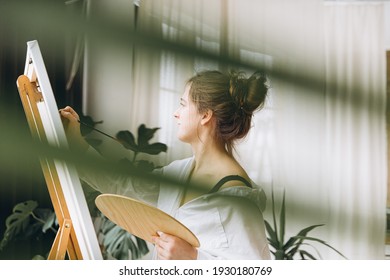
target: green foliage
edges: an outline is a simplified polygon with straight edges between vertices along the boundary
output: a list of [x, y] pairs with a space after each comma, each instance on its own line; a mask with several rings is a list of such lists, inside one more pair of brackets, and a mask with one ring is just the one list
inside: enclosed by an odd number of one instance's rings
[[153, 137], [155, 133], [159, 128], [148, 128], [142, 123], [138, 128], [137, 142], [134, 136], [130, 131], [119, 131], [116, 136], [118, 140], [125, 148], [134, 152], [133, 162], [135, 162], [136, 157], [139, 153], [143, 153], [151, 155], [156, 155], [162, 152], [166, 152], [168, 147], [164, 144], [159, 142], [149, 144], [149, 142]]
[[18, 204], [13, 208], [13, 212], [6, 220], [6, 230], [4, 234], [3, 238], [0, 243], [0, 250], [3, 250], [4, 248], [10, 241], [18, 239], [18, 238], [25, 239], [31, 238], [41, 233], [46, 233], [49, 229], [56, 232], [57, 221], [56, 221], [54, 212], [49, 209], [38, 208], [38, 202], [29, 200]]
[[[83, 183], [83, 189], [91, 215], [95, 219], [100, 219], [102, 223], [99, 234], [102, 236], [103, 254], [106, 258], [127, 259], [138, 259], [148, 253], [148, 248], [145, 241], [134, 236], [113, 223], [101, 214], [95, 204], [95, 199], [100, 193], [89, 186]], [[49, 229], [56, 234], [58, 227], [55, 212], [51, 209], [38, 208], [38, 202], [32, 200], [17, 204], [13, 209], [13, 213], [6, 219], [6, 230], [3, 238], [0, 242], [0, 250], [4, 249], [10, 241], [18, 239], [30, 239], [46, 233]], [[141, 153], [156, 155], [167, 150], [167, 145], [158, 142], [150, 144], [149, 142], [159, 128], [148, 128], [143, 124], [138, 127], [137, 142], [132, 133], [128, 131], [122, 131], [118, 133], [118, 138], [124, 147], [134, 152], [132, 160], [125, 158], [120, 161], [125, 165], [130, 165], [138, 167], [145, 171], [152, 171], [155, 167], [152, 162], [144, 160], [136, 160], [136, 156]], [[87, 116], [81, 116], [82, 123], [88, 125], [81, 125], [81, 130], [82, 134], [90, 144], [96, 148], [100, 145], [102, 141], [97, 139], [88, 138], [90, 133], [94, 130], [94, 126], [100, 123]], [[41, 255], [36, 255], [32, 259], [44, 259]]]
[[103, 242], [104, 252], [105, 258], [110, 259], [114, 258], [123, 260], [128, 259], [139, 259], [143, 256], [149, 252], [149, 250], [144, 240], [138, 238], [132, 235], [115, 224], [109, 220], [103, 217], [101, 228], [101, 232], [104, 236]]
[[85, 116], [81, 114], [80, 115], [80, 120], [82, 125], [80, 125], [80, 130], [82, 137], [83, 135], [85, 139], [88, 143], [88, 144], [97, 149], [100, 144], [101, 146], [102, 140], [96, 138], [90, 137], [90, 135], [94, 128], [96, 124], [100, 124], [104, 122], [102, 121], [95, 122], [90, 116]]
[[[130, 234], [126, 231], [113, 223], [100, 213], [98, 216], [102, 221], [100, 229], [100, 233], [103, 237], [102, 246], [103, 244], [103, 254], [105, 258], [112, 259], [112, 258], [124, 260], [125, 259], [139, 259], [150, 251], [149, 250], [145, 241], [137, 237]], [[162, 152], [166, 152], [168, 147], [164, 144], [159, 142], [153, 143], [149, 143], [159, 128], [149, 128], [142, 124], [138, 127], [137, 140], [130, 131], [119, 131], [116, 136], [116, 139], [121, 143], [124, 148], [133, 152], [134, 154], [131, 160], [124, 158], [119, 161], [122, 165], [131, 167], [135, 166], [143, 170], [149, 172], [156, 168], [152, 162], [145, 160], [137, 160], [137, 156], [141, 153], [152, 155], [156, 155]], [[87, 200], [89, 203], [91, 214], [97, 211], [94, 201], [99, 192], [87, 188], [86, 186]], [[88, 118], [88, 124], [93, 127], [98, 123]]]
[[[285, 200], [285, 191], [283, 194], [281, 207], [280, 212], [279, 221], [277, 221], [276, 213], [275, 208], [275, 203], [274, 194], [272, 190], [272, 207], [273, 225], [273, 229], [269, 222], [265, 221], [266, 228], [268, 235], [268, 239], [270, 246], [275, 250], [271, 251], [274, 256], [276, 260], [293, 260], [298, 253], [302, 260], [309, 259], [313, 260], [317, 259], [314, 255], [303, 249], [302, 250], [302, 245], [306, 245], [313, 246], [308, 243], [304, 243], [304, 241], [312, 241], [320, 243], [330, 248], [336, 252], [344, 258], [346, 258], [344, 255], [321, 239], [316, 238], [307, 236], [309, 232], [316, 228], [325, 225], [323, 224], [319, 224], [310, 226], [303, 229], [297, 234], [291, 237], [285, 242], [286, 213]], [[318, 255], [321, 259], [321, 257], [317, 250]]]
[[[101, 232], [104, 236], [103, 241], [103, 245], [105, 252], [106, 258], [127, 259], [139, 259], [149, 251], [145, 241], [128, 233], [128, 232], [116, 225], [103, 216], [103, 222], [101, 228]], [[137, 141], [131, 131], [119, 131], [116, 136], [116, 139], [122, 144], [125, 149], [131, 150], [134, 154], [131, 161], [124, 157], [120, 162], [125, 165], [129, 165], [136, 166], [145, 171], [152, 171], [155, 167], [152, 162], [145, 160], [137, 160], [137, 156], [141, 153], [152, 155], [156, 155], [162, 152], [166, 152], [168, 147], [164, 144], [159, 142], [153, 143], [149, 143], [159, 128], [149, 128], [142, 124], [138, 128]]]
[[87, 124], [85, 125], [81, 125], [80, 127], [80, 131], [83, 136], [86, 137], [92, 132], [96, 124], [100, 124], [104, 122], [103, 121], [99, 121], [95, 122], [90, 116], [87, 116], [80, 114], [80, 120], [82, 124]]

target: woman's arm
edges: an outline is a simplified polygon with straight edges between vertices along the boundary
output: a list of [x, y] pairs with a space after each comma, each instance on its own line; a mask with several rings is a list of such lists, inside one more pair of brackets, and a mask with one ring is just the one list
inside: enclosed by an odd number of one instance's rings
[[[158, 205], [157, 204], [159, 189], [158, 183], [147, 183], [128, 176], [122, 175], [107, 171], [107, 172], [98, 171], [84, 166], [77, 169], [81, 180], [85, 182], [93, 188], [102, 193], [118, 194], [131, 197], [145, 202], [154, 206]], [[60, 110], [60, 114], [62, 119], [69, 144], [71, 150], [84, 153], [87, 156], [94, 157], [98, 160], [106, 160], [86, 142], [80, 131], [79, 115], [70, 107], [68, 106]]]
[[[93, 188], [102, 193], [107, 193], [123, 195], [148, 203], [150, 205], [157, 207], [160, 186], [157, 182], [147, 182], [133, 177], [127, 176], [112, 172], [107, 171], [107, 172], [98, 171], [84, 167], [79, 167], [78, 172], [81, 180], [85, 182]], [[104, 160], [102, 156], [94, 149], [90, 148], [87, 153], [90, 156], [99, 157], [99, 160]], [[160, 173], [160, 169], [153, 172], [156, 173]]]

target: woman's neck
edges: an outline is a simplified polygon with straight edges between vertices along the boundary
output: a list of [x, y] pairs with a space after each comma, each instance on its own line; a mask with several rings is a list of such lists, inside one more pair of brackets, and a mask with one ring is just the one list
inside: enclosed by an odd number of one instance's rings
[[192, 144], [192, 148], [195, 160], [195, 165], [193, 171], [195, 173], [199, 172], [203, 172], [212, 171], [212, 167], [217, 167], [216, 163], [221, 162], [221, 160], [225, 158], [230, 157], [227, 152], [225, 148], [222, 144], [215, 141], [209, 141], [207, 142], [199, 142], [196, 144]]

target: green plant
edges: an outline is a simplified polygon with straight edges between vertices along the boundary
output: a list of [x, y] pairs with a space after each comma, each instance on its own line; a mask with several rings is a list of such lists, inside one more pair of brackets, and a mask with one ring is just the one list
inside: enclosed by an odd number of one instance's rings
[[132, 235], [115, 224], [101, 214], [101, 221], [100, 232], [104, 237], [102, 243], [104, 249], [103, 250], [106, 259], [116, 259], [123, 260], [127, 259], [131, 256], [132, 259], [139, 259], [149, 252], [148, 248], [145, 241], [137, 237]]
[[[0, 242], [0, 251], [4, 249], [12, 240], [26, 240], [31, 239], [35, 241], [42, 239], [42, 236], [50, 231], [54, 237], [58, 229], [58, 223], [55, 214], [51, 209], [45, 208], [39, 208], [36, 201], [29, 200], [15, 205], [10, 216], [8, 216], [5, 222], [6, 228], [3, 238]], [[38, 259], [40, 257], [35, 255], [34, 259]]]
[[133, 157], [130, 163], [146, 171], [150, 171], [154, 169], [154, 164], [148, 161], [144, 160], [137, 160], [137, 156], [141, 153], [152, 155], [156, 155], [162, 152], [166, 152], [168, 147], [164, 144], [159, 142], [153, 143], [148, 143], [153, 137], [156, 132], [159, 128], [148, 128], [142, 123], [138, 128], [137, 141], [133, 134], [129, 131], [119, 131], [116, 136], [119, 142], [127, 149], [133, 152]]
[[[291, 237], [285, 242], [286, 217], [285, 196], [285, 192], [283, 192], [282, 202], [280, 212], [279, 221], [277, 221], [275, 206], [274, 193], [272, 189], [272, 207], [273, 229], [269, 222], [265, 221], [266, 228], [268, 235], [268, 240], [270, 245], [275, 251], [270, 250], [274, 256], [276, 260], [293, 260], [298, 253], [302, 260], [309, 259], [313, 260], [317, 259], [314, 255], [303, 249], [302, 250], [302, 245], [308, 245], [314, 248], [310, 243], [304, 243], [304, 241], [310, 241], [319, 243], [324, 245], [330, 248], [336, 252], [344, 258], [346, 258], [344, 255], [321, 239], [316, 238], [307, 236], [309, 232], [316, 228], [325, 225], [323, 224], [318, 224], [307, 227], [298, 232], [299, 233]], [[319, 257], [322, 258], [317, 250], [316, 250]]]
[[[30, 200], [18, 204], [14, 206], [12, 213], [6, 220], [6, 229], [3, 238], [0, 242], [0, 252], [8, 245], [11, 240], [25, 240], [32, 239], [36, 242], [51, 231], [53, 239], [58, 229], [58, 224], [55, 213], [52, 209], [38, 208], [38, 202]], [[103, 255], [104, 259], [138, 259], [148, 253], [148, 248], [145, 241], [134, 236], [113, 223], [104, 216], [97, 208], [95, 204], [95, 199], [100, 193], [86, 184], [82, 184], [90, 212], [93, 219], [100, 222], [99, 232], [98, 233], [101, 240]], [[124, 148], [134, 153], [130, 160], [125, 157], [121, 161], [123, 164], [136, 166], [146, 171], [152, 171], [155, 167], [152, 162], [144, 160], [138, 160], [137, 157], [140, 153], [155, 155], [167, 151], [167, 146], [162, 143], [148, 143], [159, 128], [147, 128], [143, 123], [138, 127], [137, 141], [131, 131], [121, 131], [117, 133], [117, 140], [122, 144]], [[94, 130], [94, 126], [102, 122], [94, 122], [89, 116], [80, 116], [82, 123], [87, 124], [86, 126], [81, 126], [81, 133], [91, 145], [98, 149], [102, 141], [98, 139], [91, 138], [90, 133]], [[36, 255], [32, 259], [44, 259], [44, 256]]]
[[[94, 202], [95, 199], [100, 193], [90, 188], [86, 187], [87, 199], [89, 202], [91, 212], [97, 213], [97, 217], [101, 222], [99, 233], [103, 236], [102, 241], [104, 258], [127, 259], [138, 259], [145, 255], [149, 251], [145, 241], [134, 236], [113, 223], [101, 214], [97, 209]], [[130, 150], [133, 154], [130, 159], [125, 157], [120, 160], [122, 164], [135, 166], [149, 172], [156, 168], [152, 162], [145, 160], [138, 160], [137, 156], [142, 153], [152, 155], [156, 155], [162, 152], [166, 152], [168, 147], [164, 144], [159, 142], [153, 143], [149, 143], [149, 142], [159, 128], [149, 128], [142, 124], [138, 127], [137, 136], [136, 138], [130, 131], [119, 131], [116, 136], [116, 139], [122, 144], [125, 149]], [[88, 119], [89, 124], [93, 125], [97, 124], [92, 119]], [[90, 143], [101, 143], [89, 140]], [[85, 132], [86, 135], [91, 131], [89, 130]]]

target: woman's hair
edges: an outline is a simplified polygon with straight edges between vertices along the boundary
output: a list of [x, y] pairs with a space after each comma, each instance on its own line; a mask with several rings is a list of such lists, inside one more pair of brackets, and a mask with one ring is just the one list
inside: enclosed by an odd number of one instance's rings
[[248, 78], [241, 72], [230, 71], [227, 75], [217, 71], [204, 71], [198, 73], [187, 81], [190, 86], [189, 95], [191, 99], [197, 106], [199, 112], [202, 113], [208, 110], [211, 110], [216, 119], [216, 137], [225, 144], [227, 151], [231, 154], [234, 147], [234, 141], [242, 138], [246, 136], [251, 126], [251, 122], [254, 111], [263, 107], [268, 89], [266, 82], [266, 76], [260, 72], [256, 72]]

